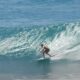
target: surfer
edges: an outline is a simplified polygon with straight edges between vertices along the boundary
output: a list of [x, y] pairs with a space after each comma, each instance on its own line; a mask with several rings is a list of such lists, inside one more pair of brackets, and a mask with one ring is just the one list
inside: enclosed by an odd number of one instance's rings
[[45, 58], [45, 54], [49, 55], [51, 58], [51, 55], [49, 53], [50, 49], [46, 46], [42, 44], [41, 43], [41, 48], [42, 48], [41, 52], [42, 52], [44, 58]]

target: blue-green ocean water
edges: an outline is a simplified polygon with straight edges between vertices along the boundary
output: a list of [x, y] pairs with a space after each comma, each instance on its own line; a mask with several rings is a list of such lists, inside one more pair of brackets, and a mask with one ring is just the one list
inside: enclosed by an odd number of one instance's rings
[[[48, 80], [78, 80], [80, 79], [79, 75], [80, 75], [80, 39], [80, 23], [78, 22], [74, 23], [66, 23], [62, 24], [44, 25], [46, 26], [42, 25], [43, 26], [36, 25], [24, 27], [1, 27], [0, 30], [0, 79], [3, 80], [45, 80], [43, 79]], [[40, 45], [42, 43], [47, 44], [50, 49], [49, 55], [50, 53], [51, 55], [55, 54], [55, 56], [50, 58], [50, 60], [39, 61], [38, 59], [41, 57], [42, 57], [42, 55], [39, 51]]]
[[[0, 0], [0, 80], [80, 80], [80, 0]], [[42, 56], [42, 55], [39, 50], [40, 48], [40, 44], [42, 43], [47, 44], [50, 49], [50, 50], [49, 54], [54, 55], [56, 56], [50, 58], [50, 60], [39, 61], [38, 58], [39, 60]]]

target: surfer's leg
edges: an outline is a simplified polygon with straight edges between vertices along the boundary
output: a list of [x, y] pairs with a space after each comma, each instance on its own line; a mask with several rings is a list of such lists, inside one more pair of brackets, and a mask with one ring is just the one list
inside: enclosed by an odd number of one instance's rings
[[49, 53], [49, 49], [46, 49], [45, 52], [48, 56], [52, 57]]
[[52, 57], [50, 54], [46, 53], [48, 55], [51, 57]]
[[43, 51], [43, 56], [45, 59], [45, 53]]
[[52, 57], [49, 53], [49, 51], [44, 52], [51, 57]]

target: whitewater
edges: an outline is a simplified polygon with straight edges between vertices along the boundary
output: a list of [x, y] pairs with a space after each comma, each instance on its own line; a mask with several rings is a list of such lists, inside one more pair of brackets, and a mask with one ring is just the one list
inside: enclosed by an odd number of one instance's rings
[[[0, 80], [80, 80], [80, 0], [0, 0]], [[50, 55], [54, 55], [56, 56], [50, 57], [47, 55], [45, 56], [49, 58], [50, 59], [40, 60], [43, 56], [41, 52], [40, 53], [41, 46], [40, 46], [42, 43], [48, 46], [50, 50], [49, 53]]]
[[36, 25], [27, 27], [21, 27], [17, 28], [13, 27], [13, 28], [8, 27], [6, 28], [2, 27], [0, 34], [1, 39], [0, 40], [0, 55], [11, 56], [19, 57], [23, 57], [26, 56], [26, 57], [30, 55], [34, 56], [35, 54], [35, 57], [39, 56], [40, 52], [39, 53], [40, 44], [42, 43], [47, 44], [50, 49], [50, 54], [54, 54], [56, 55], [55, 58], [56, 60], [56, 58], [65, 59], [80, 60], [80, 56], [79, 52], [80, 46], [80, 37], [79, 39], [80, 33], [80, 23], [78, 22], [76, 23], [70, 23], [62, 24], [54, 25], [40, 26]]
[[[16, 27], [1, 27], [0, 30], [0, 79], [7, 80], [45, 80], [43, 79], [49, 80], [53, 80], [51, 79], [58, 80], [78, 80], [80, 79], [79, 74], [80, 76], [80, 68], [79, 70], [80, 64], [80, 22], [73, 22], [71, 23], [66, 23], [43, 25], [35, 25]], [[43, 43], [49, 47], [50, 49], [50, 50], [49, 54], [54, 55], [56, 56], [51, 57], [49, 61], [47, 60], [43, 61], [39, 61], [37, 60], [41, 57], [43, 57], [39, 50], [40, 48], [40, 44]]]

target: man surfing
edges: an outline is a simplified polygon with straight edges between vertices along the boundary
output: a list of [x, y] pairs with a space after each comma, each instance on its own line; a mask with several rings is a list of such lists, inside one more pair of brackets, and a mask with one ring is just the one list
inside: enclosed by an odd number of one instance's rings
[[42, 44], [41, 45], [41, 49], [42, 47], [41, 51], [43, 55], [44, 59], [45, 58], [45, 54], [50, 55], [48, 56], [52, 57], [49, 53], [50, 49], [46, 46]]

